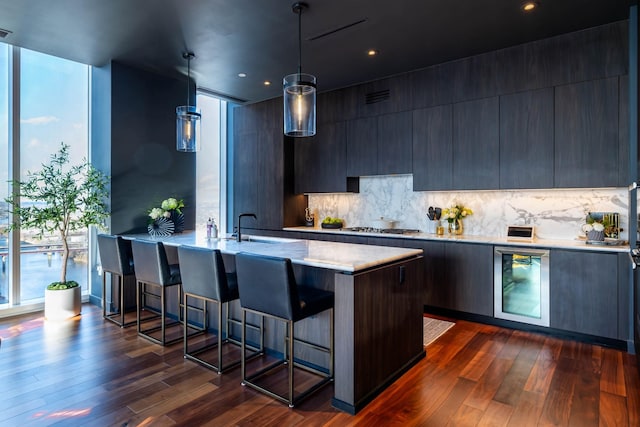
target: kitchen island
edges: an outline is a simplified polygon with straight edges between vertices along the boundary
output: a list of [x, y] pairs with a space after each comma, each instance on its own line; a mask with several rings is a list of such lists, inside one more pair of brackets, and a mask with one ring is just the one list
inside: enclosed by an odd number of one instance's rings
[[[422, 298], [422, 250], [369, 245], [247, 236], [242, 242], [226, 239], [206, 239], [204, 235], [192, 232], [153, 238], [148, 235], [132, 235], [126, 237], [161, 241], [168, 247], [186, 245], [219, 249], [232, 270], [233, 255], [242, 252], [290, 258], [298, 281], [307, 285], [333, 291], [335, 295], [334, 325], [335, 331], [335, 370], [333, 406], [353, 415], [412, 366], [425, 356], [422, 328], [423, 303]], [[296, 327], [296, 335], [311, 341], [326, 340], [328, 320], [325, 314], [301, 322]], [[281, 337], [271, 323], [267, 323], [265, 343], [268, 348], [276, 351], [282, 348]], [[327, 367], [328, 362], [309, 354], [314, 364]]]

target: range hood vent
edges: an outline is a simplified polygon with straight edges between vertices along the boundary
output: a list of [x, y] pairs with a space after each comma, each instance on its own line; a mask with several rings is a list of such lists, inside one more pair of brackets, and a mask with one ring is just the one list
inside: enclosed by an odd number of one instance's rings
[[389, 100], [390, 98], [390, 91], [391, 90], [388, 89], [384, 90], [367, 93], [365, 96], [365, 103], [368, 105], [377, 103]]

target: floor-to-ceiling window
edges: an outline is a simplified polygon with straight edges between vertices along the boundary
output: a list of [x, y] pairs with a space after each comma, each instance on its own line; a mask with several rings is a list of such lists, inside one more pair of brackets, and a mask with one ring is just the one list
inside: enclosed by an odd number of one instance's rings
[[225, 158], [225, 145], [220, 143], [224, 138], [224, 126], [220, 125], [226, 123], [224, 115], [226, 111], [226, 102], [220, 99], [204, 93], [197, 93], [197, 105], [201, 110], [202, 114], [201, 137], [201, 148], [196, 157], [196, 230], [205, 230], [208, 218], [214, 219], [220, 230], [224, 230], [225, 223], [223, 214], [225, 210], [224, 203], [225, 196], [224, 191], [225, 162], [219, 160]]
[[[29, 171], [36, 171], [57, 152], [62, 142], [69, 145], [71, 164], [76, 164], [87, 158], [89, 111], [89, 66], [24, 49], [13, 48], [0, 44], [0, 137], [0, 179], [3, 183], [12, 178], [25, 179]], [[7, 244], [6, 231], [0, 237], [0, 251], [3, 255], [3, 268], [0, 285], [0, 307], [27, 306], [41, 301], [47, 284], [59, 280], [61, 261], [61, 240], [56, 234], [39, 239], [36, 230], [20, 228], [19, 245]], [[70, 236], [71, 253], [67, 273], [67, 280], [77, 280], [86, 292], [88, 273], [87, 251], [88, 237], [87, 230], [81, 230]], [[8, 224], [8, 207], [3, 203], [0, 213], [0, 224]], [[4, 199], [12, 188], [2, 185], [0, 195]], [[22, 205], [35, 202], [30, 200], [21, 200]], [[12, 255], [19, 252], [19, 261]], [[3, 91], [4, 86], [12, 89], [12, 93], [7, 90]]]
[[4, 201], [9, 194], [9, 187], [8, 183], [9, 177], [9, 73], [9, 46], [5, 44], [0, 44], [0, 264], [0, 308], [8, 305], [10, 292], [9, 281], [8, 254], [8, 237], [7, 228], [9, 217], [9, 212], [7, 204]]

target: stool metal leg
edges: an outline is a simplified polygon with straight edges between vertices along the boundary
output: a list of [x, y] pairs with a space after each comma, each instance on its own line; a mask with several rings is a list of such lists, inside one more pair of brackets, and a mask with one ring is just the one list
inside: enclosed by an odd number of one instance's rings
[[290, 338], [288, 341], [289, 367], [288, 365], [289, 373], [289, 400], [288, 404], [290, 408], [294, 408], [294, 338], [294, 321], [288, 321], [286, 325], [288, 329], [288, 334]]
[[246, 311], [242, 308], [241, 323], [241, 381], [242, 379], [241, 385], [245, 386], [246, 370], [246, 353], [245, 355], [246, 349]]
[[221, 373], [224, 367], [222, 361], [222, 346], [223, 342], [222, 316], [222, 312], [224, 308], [225, 303], [218, 303], [218, 315], [217, 313], [218, 324], [217, 328], [218, 332], [217, 336], [218, 346], [217, 350], [218, 358], [218, 367], [219, 365], [218, 373]]

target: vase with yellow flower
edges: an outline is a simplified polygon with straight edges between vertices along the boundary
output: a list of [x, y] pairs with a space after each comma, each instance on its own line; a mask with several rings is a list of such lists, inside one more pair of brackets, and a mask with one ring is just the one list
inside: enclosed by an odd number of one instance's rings
[[448, 223], [448, 230], [449, 234], [460, 235], [462, 234], [464, 229], [462, 220], [473, 213], [471, 209], [460, 204], [456, 204], [448, 208], [445, 208], [442, 212], [442, 219], [445, 219]]

